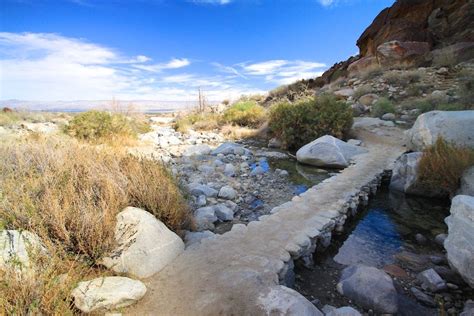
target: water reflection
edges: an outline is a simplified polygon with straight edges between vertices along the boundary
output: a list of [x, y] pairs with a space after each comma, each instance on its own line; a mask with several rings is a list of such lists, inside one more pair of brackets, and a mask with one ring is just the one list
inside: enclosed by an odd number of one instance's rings
[[384, 188], [370, 202], [368, 208], [338, 251], [334, 258], [336, 262], [347, 265], [356, 264], [364, 264], [379, 267], [389, 264], [394, 263], [394, 255], [406, 247], [419, 248], [415, 241], [415, 234], [420, 233], [429, 239], [433, 239], [436, 234], [445, 232], [446, 228], [443, 220], [448, 214], [448, 206], [445, 201], [407, 196], [395, 192], [391, 192]]
[[367, 214], [358, 224], [352, 233], [345, 241], [337, 254], [334, 258], [335, 261], [342, 264], [348, 265], [361, 263], [367, 265], [380, 267], [389, 264], [393, 263], [393, 255], [397, 253], [402, 245], [401, 235], [398, 233], [397, 228], [390, 217], [384, 209], [376, 208], [369, 210]]

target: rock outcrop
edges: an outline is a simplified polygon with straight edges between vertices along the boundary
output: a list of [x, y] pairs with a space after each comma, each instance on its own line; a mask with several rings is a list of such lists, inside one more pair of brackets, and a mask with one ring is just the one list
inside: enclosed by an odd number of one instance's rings
[[419, 42], [426, 43], [432, 48], [437, 48], [446, 46], [460, 42], [474, 42], [474, 36], [472, 31], [474, 28], [473, 9], [474, 5], [473, 1], [459, 0], [436, 0], [432, 1], [418, 0], [398, 0], [392, 6], [381, 11], [368, 28], [363, 33], [357, 41], [361, 56], [376, 56], [378, 47], [383, 44], [391, 41], [410, 42]]
[[145, 294], [147, 289], [142, 282], [124, 277], [119, 277], [116, 276], [112, 277], [97, 278], [89, 281], [81, 282], [78, 285], [71, 293], [74, 298], [75, 306], [84, 313], [89, 313], [95, 311], [102, 311], [122, 308], [130, 305], [142, 298]]
[[351, 145], [332, 136], [325, 135], [304, 146], [297, 151], [296, 155], [298, 162], [320, 167], [339, 168], [343, 168], [347, 167], [354, 156], [367, 152], [367, 150], [358, 146]]
[[357, 304], [368, 309], [372, 309], [376, 312], [394, 314], [398, 312], [398, 303], [397, 294], [392, 280], [388, 274], [377, 268], [359, 265], [346, 267], [342, 273], [340, 281], [337, 286], [339, 293], [353, 300]]
[[421, 151], [426, 147], [434, 144], [439, 137], [441, 137], [445, 140], [460, 146], [466, 146], [474, 148], [474, 111], [432, 111], [420, 115], [411, 129], [407, 133], [407, 145], [410, 150], [417, 151]]
[[141, 278], [146, 278], [158, 272], [184, 251], [184, 244], [180, 237], [170, 230], [150, 213], [140, 209], [132, 207], [127, 207], [117, 215], [117, 221], [115, 233], [115, 237], [118, 247], [114, 250], [110, 256], [103, 259], [102, 263], [116, 272], [121, 273], [128, 273]]
[[453, 198], [450, 211], [450, 215], [445, 220], [448, 226], [448, 236], [444, 243], [447, 252], [447, 256], [450, 266], [457, 271], [470, 286], [474, 288], [474, 196], [459, 195]]

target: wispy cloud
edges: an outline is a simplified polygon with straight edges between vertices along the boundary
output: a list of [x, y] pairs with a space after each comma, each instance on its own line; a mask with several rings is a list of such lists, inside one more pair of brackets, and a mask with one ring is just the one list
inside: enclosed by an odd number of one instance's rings
[[0, 99], [47, 100], [91, 100], [116, 98], [127, 100], [175, 100], [180, 101], [195, 100], [198, 86], [204, 90], [209, 100], [221, 100], [227, 98], [235, 98], [245, 93], [261, 93], [265, 91], [231, 73], [223, 75], [215, 72], [197, 73], [187, 73], [175, 74], [176, 71], [193, 65], [188, 58], [173, 58], [165, 62], [152, 62], [152, 58], [143, 54], [136, 56], [126, 56], [117, 50], [82, 39], [72, 38], [50, 33], [16, 33], [0, 32]]
[[226, 5], [231, 3], [233, 1], [231, 0], [190, 0], [188, 1], [197, 4], [202, 4], [219, 5]]
[[239, 64], [244, 74], [250, 76], [264, 77], [265, 81], [281, 84], [288, 84], [301, 79], [307, 79], [321, 75], [326, 65], [322, 63], [298, 60], [294, 61], [286, 60], [270, 60], [256, 63], [245, 63]]
[[180, 59], [178, 58], [174, 58], [169, 61], [165, 63], [153, 64], [144, 65], [142, 64], [138, 65], [134, 65], [135, 68], [148, 71], [151, 72], [157, 73], [162, 71], [166, 69], [176, 69], [180, 68], [185, 67], [191, 64], [191, 63], [188, 59], [184, 58]]

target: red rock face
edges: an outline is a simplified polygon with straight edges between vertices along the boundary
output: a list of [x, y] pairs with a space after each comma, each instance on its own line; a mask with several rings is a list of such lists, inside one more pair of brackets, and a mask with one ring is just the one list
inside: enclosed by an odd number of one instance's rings
[[[396, 64], [403, 64], [407, 65], [422, 64], [425, 58], [425, 55], [430, 52], [430, 44], [426, 42], [408, 42], [391, 41], [382, 44], [378, 46], [376, 54], [378, 62], [383, 66], [388, 66]], [[364, 57], [367, 58], [372, 58], [370, 57]]]
[[361, 56], [376, 56], [378, 46], [391, 41], [408, 42], [421, 42], [428, 43], [430, 48], [436, 48], [459, 42], [465, 42], [474, 41], [474, 2], [469, 0], [397, 0], [392, 7], [385, 9], [376, 17], [372, 23], [363, 33], [357, 41]]

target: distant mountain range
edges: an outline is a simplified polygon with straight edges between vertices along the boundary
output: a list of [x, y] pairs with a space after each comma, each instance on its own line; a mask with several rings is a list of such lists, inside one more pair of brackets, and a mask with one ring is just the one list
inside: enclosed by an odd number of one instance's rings
[[[94, 109], [109, 109], [116, 109], [150, 113], [159, 112], [169, 112], [193, 108], [198, 106], [198, 101], [167, 101], [145, 100], [129, 100], [125, 101], [121, 100], [117, 100], [113, 101], [109, 100], [86, 100], [64, 101], [33, 101], [17, 100], [13, 100], [0, 100], [0, 107], [8, 107], [18, 109], [23, 109], [33, 111], [69, 112], [79, 112]], [[210, 101], [209, 106], [218, 103]]]

